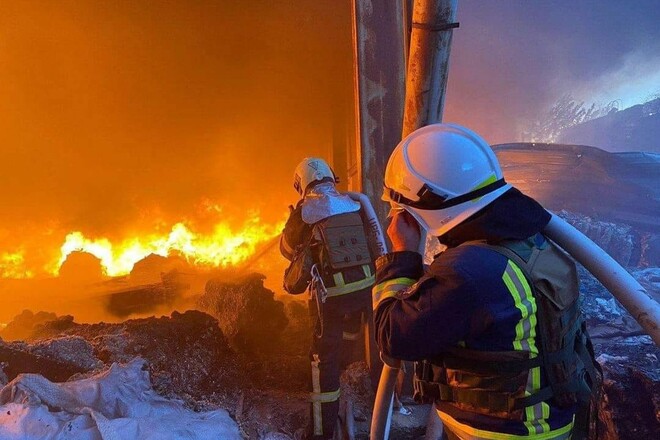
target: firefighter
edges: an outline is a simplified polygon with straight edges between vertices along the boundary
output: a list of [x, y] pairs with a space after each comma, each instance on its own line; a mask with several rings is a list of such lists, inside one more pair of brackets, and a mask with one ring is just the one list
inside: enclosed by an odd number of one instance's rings
[[[375, 279], [374, 261], [378, 246], [369, 232], [369, 223], [365, 209], [360, 203], [347, 195], [339, 193], [336, 188], [337, 178], [326, 162], [318, 158], [305, 158], [294, 170], [294, 187], [301, 198], [291, 212], [282, 234], [280, 244], [281, 254], [291, 262], [285, 273], [284, 287], [290, 294], [299, 294], [309, 290], [311, 294], [310, 309], [315, 321], [315, 326], [310, 353], [311, 373], [310, 437], [316, 439], [329, 439], [333, 436], [338, 417], [340, 390], [340, 372], [350, 359], [349, 354], [355, 351], [362, 326], [366, 326], [367, 341], [374, 341], [371, 311], [371, 292]], [[381, 365], [375, 343], [370, 343], [364, 350], [373, 380], [377, 381]]]
[[[577, 275], [574, 263], [541, 234], [551, 215], [534, 200], [506, 183], [496, 157], [486, 142], [472, 131], [454, 124], [434, 124], [414, 131], [395, 148], [386, 167], [383, 199], [391, 203], [391, 221], [387, 233], [393, 245], [390, 253], [378, 259], [373, 299], [376, 340], [385, 356], [415, 362], [414, 396], [421, 401], [432, 401], [444, 427], [443, 439], [554, 439], [583, 438], [595, 376], [592, 351], [579, 310]], [[436, 238], [446, 247], [425, 271], [419, 249], [421, 230]], [[544, 270], [554, 276], [537, 276]], [[533, 255], [544, 255], [535, 261]]]

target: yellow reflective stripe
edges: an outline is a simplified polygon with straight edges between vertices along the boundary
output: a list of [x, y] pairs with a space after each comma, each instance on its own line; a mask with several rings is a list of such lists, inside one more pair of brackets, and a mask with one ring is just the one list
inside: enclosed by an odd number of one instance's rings
[[[536, 357], [538, 353], [538, 348], [535, 341], [537, 320], [536, 314], [537, 306], [528, 282], [521, 270], [517, 265], [510, 261], [509, 262], [502, 278], [514, 300], [515, 306], [521, 311], [521, 318], [516, 326], [516, 338], [513, 342], [514, 350], [528, 351], [531, 357]], [[524, 424], [530, 435], [540, 434], [549, 432], [550, 428], [546, 420], [549, 418], [549, 406], [543, 402], [526, 408]], [[529, 370], [525, 393], [526, 397], [541, 390], [541, 378], [540, 367], [536, 367]]]
[[506, 269], [502, 277], [503, 282], [504, 282], [513, 298], [515, 307], [521, 312], [521, 318], [516, 325], [516, 339], [512, 342], [514, 350], [523, 351], [527, 351], [535, 355], [539, 353], [535, 341], [537, 320], [536, 317], [537, 306], [528, 284], [523, 275], [513, 262], [509, 261]]
[[526, 313], [526, 309], [522, 305], [521, 299], [519, 294], [512, 281], [509, 274], [505, 272], [502, 277], [503, 281], [508, 289], [514, 300], [514, 306], [520, 310], [523, 317], [516, 325], [515, 329], [516, 335], [515, 339], [512, 343], [515, 350], [519, 351], [523, 350], [521, 341], [523, 338], [523, 327], [522, 323], [525, 317]]
[[[494, 173], [481, 183], [472, 188], [471, 191], [474, 191], [482, 188], [494, 182], [498, 179]], [[479, 201], [483, 196], [471, 200], [472, 203], [475, 203]]]
[[[528, 342], [529, 349], [533, 356], [538, 353], [538, 349], [535, 338], [536, 334], [535, 331], [537, 323], [537, 305], [528, 282], [521, 269], [515, 264], [511, 264], [511, 268], [515, 274], [518, 282], [518, 286], [522, 287], [525, 297], [529, 302], [532, 313], [529, 316], [529, 323], [531, 330]], [[538, 434], [550, 431], [550, 427], [546, 421], [549, 417], [549, 406], [544, 402], [540, 402], [533, 406], [526, 408], [526, 425], [530, 433], [534, 433]], [[541, 372], [540, 367], [535, 367], [529, 372], [527, 390], [528, 394], [532, 394], [538, 392], [541, 388]]]
[[334, 391], [319, 393], [321, 392], [315, 393], [310, 393], [310, 401], [317, 403], [328, 403], [333, 402], [338, 400], [340, 396], [340, 389]]
[[372, 276], [371, 269], [369, 265], [362, 265], [363, 272], [365, 276], [366, 277], [370, 277]]
[[338, 272], [333, 275], [335, 286], [326, 289], [328, 296], [337, 296], [342, 295], [360, 290], [365, 289], [373, 285], [375, 281], [375, 276], [371, 272], [369, 265], [362, 265], [362, 270], [365, 275], [364, 279], [351, 283], [346, 284], [342, 272]]
[[370, 287], [374, 284], [375, 280], [375, 275], [352, 283], [345, 284], [342, 286], [336, 286], [327, 288], [327, 293], [328, 297], [344, 295], [350, 293]]
[[538, 354], [538, 348], [535, 341], [537, 320], [537, 305], [528, 282], [521, 270], [516, 264], [510, 262], [511, 267], [516, 275], [519, 282], [523, 289], [526, 301], [529, 305], [530, 312], [529, 317], [530, 332], [529, 333], [529, 343], [530, 351], [535, 354]]
[[519, 435], [487, 431], [477, 429], [459, 422], [447, 414], [438, 410], [438, 414], [445, 426], [453, 433], [463, 440], [513, 440], [517, 439], [524, 440], [570, 440], [573, 422], [563, 427], [547, 432], [537, 434], [523, 435]]
[[372, 297], [373, 309], [375, 310], [380, 303], [382, 301], [387, 298], [394, 297], [400, 291], [416, 283], [415, 279], [405, 277], [401, 277], [382, 282], [372, 288]]
[[343, 275], [341, 272], [336, 272], [338, 273], [333, 274], [333, 279], [336, 287], [341, 287], [345, 286], [345, 283]]

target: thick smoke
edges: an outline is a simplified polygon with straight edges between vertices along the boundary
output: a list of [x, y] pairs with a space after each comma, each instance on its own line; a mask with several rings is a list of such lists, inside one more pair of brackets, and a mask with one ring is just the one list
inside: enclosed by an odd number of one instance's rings
[[[184, 220], [202, 233], [220, 217], [241, 226], [247, 213], [258, 209], [264, 221], [275, 223], [285, 215], [287, 205], [296, 199], [291, 186], [292, 168], [306, 155], [330, 156], [334, 116], [352, 93], [352, 60], [350, 2], [313, 1], [189, 2], [138, 2], [8, 2], [0, 17], [0, 76], [0, 186], [3, 198], [0, 208], [0, 254], [10, 262], [22, 257], [25, 266], [38, 270], [55, 259], [66, 234], [78, 230], [88, 236], [118, 240], [147, 233], [167, 233], [174, 223]], [[623, 83], [652, 82], [660, 48], [657, 1], [622, 2], [613, 0], [530, 2], [460, 0], [458, 14], [461, 27], [455, 30], [445, 120], [469, 125], [493, 143], [515, 141], [528, 118], [541, 113], [568, 92], [585, 101], [602, 99], [609, 85], [629, 94]]]
[[484, 135], [490, 143], [515, 142], [534, 119], [545, 112], [564, 95], [571, 95], [577, 100], [604, 106], [617, 99], [622, 109], [641, 102], [660, 90], [660, 78], [653, 69], [660, 61], [660, 8], [655, 0], [624, 2], [613, 0], [590, 0], [577, 2], [566, 0], [542, 2], [459, 0], [458, 16], [461, 26], [455, 31], [452, 46], [445, 120], [464, 124]]
[[106, 237], [117, 240], [146, 233], [167, 232], [175, 222], [184, 220], [202, 231], [220, 218], [241, 226], [247, 213], [257, 210], [266, 223], [280, 221], [295, 198], [290, 179], [295, 165], [304, 155], [329, 155], [332, 139], [332, 112], [339, 96], [352, 91], [350, 6], [318, 1], [187, 2], [136, 2], [14, 2], [4, 5], [0, 23], [2, 58], [0, 69], [0, 141], [0, 184], [4, 201], [0, 205], [0, 250], [23, 253], [27, 266], [39, 268], [56, 256], [67, 232], [80, 231], [90, 237]]

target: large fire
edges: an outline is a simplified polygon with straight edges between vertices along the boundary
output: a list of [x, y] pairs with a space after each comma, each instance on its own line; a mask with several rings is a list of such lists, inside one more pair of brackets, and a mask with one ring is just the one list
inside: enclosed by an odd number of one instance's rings
[[167, 235], [156, 235], [136, 237], [114, 244], [105, 238], [89, 239], [79, 232], [69, 233], [61, 249], [61, 257], [50, 273], [56, 273], [69, 254], [75, 251], [85, 251], [99, 258], [108, 276], [116, 276], [129, 273], [135, 263], [151, 254], [164, 256], [173, 255], [181, 256], [194, 265], [204, 267], [223, 267], [237, 264], [249, 258], [259, 245], [274, 238], [282, 230], [282, 225], [264, 225], [255, 217], [246, 222], [241, 229], [235, 231], [226, 223], [216, 224], [212, 233], [207, 235], [196, 233], [182, 223], [175, 224]]
[[31, 278], [34, 274], [32, 270], [26, 269], [24, 253], [21, 249], [20, 251], [11, 252], [7, 252], [0, 254], [0, 278], [9, 278], [16, 279]]
[[[283, 228], [283, 223], [269, 224], [262, 222], [258, 216], [252, 216], [240, 227], [234, 228], [227, 222], [216, 223], [209, 234], [195, 231], [193, 227], [183, 222], [175, 223], [167, 234], [146, 234], [113, 242], [105, 237], [92, 238], [79, 231], [68, 233], [61, 247], [58, 258], [42, 269], [52, 275], [57, 276], [62, 265], [70, 253], [77, 251], [86, 252], [95, 256], [100, 260], [104, 270], [108, 276], [118, 276], [128, 274], [136, 263], [151, 254], [167, 257], [175, 255], [186, 259], [190, 264], [202, 268], [223, 267], [237, 265], [249, 259], [260, 246], [275, 238]], [[24, 250], [0, 254], [0, 278], [32, 278], [38, 270], [26, 268]]]

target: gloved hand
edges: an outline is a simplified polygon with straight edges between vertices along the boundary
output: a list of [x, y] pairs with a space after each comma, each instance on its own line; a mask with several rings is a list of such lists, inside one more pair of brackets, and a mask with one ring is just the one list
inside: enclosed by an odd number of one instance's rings
[[393, 212], [390, 225], [388, 226], [387, 233], [392, 243], [392, 251], [411, 251], [418, 252], [421, 239], [420, 227], [417, 221], [405, 210], [398, 210]]

